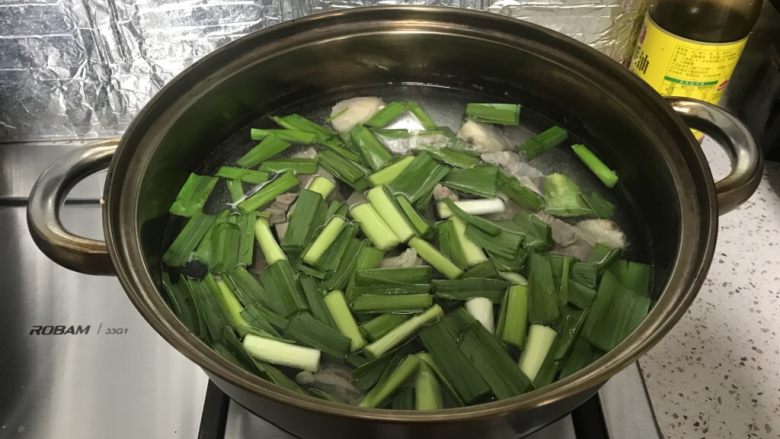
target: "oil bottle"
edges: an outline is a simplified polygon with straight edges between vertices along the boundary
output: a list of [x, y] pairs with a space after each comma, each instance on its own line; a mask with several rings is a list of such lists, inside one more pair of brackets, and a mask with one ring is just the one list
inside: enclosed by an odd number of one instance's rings
[[653, 0], [646, 15], [630, 65], [631, 70], [648, 83], [662, 95], [691, 97], [716, 104], [720, 101], [747, 40], [749, 34], [761, 11], [761, 0]]

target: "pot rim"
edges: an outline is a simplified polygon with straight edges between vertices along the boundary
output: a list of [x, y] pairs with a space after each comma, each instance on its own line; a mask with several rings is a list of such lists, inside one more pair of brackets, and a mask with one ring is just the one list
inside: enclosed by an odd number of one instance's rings
[[[695, 297], [707, 273], [714, 252], [717, 224], [715, 188], [706, 158], [688, 128], [659, 94], [622, 66], [590, 47], [551, 30], [515, 19], [485, 12], [445, 7], [419, 6], [381, 6], [319, 13], [273, 26], [247, 35], [223, 46], [191, 65], [161, 89], [134, 119], [126, 131], [110, 166], [104, 192], [104, 230], [110, 255], [120, 281], [134, 305], [159, 334], [178, 350], [209, 373], [231, 384], [280, 403], [294, 406], [302, 410], [371, 421], [394, 423], [462, 422], [489, 418], [552, 404], [569, 396], [594, 389], [655, 345], [683, 315]], [[672, 175], [693, 180], [692, 188], [677, 184], [680, 200], [680, 242], [691, 240], [698, 245], [677, 249], [674, 263], [662, 292], [648, 315], [636, 330], [615, 348], [587, 367], [564, 379], [517, 397], [471, 406], [427, 412], [364, 408], [326, 401], [288, 391], [246, 371], [224, 359], [191, 333], [164, 303], [144, 258], [138, 235], [138, 193], [126, 193], [124, 187], [140, 187], [141, 172], [127, 173], [127, 167], [148, 163], [150, 156], [135, 157], [132, 165], [130, 161], [140, 140], [152, 142], [161, 140], [163, 133], [148, 134], [144, 127], [152, 122], [161, 108], [169, 112], [167, 101], [185, 94], [179, 85], [185, 78], [208, 76], [212, 64], [232, 57], [234, 51], [257, 40], [272, 42], [283, 36], [291, 45], [306, 32], [320, 32], [323, 27], [364, 21], [396, 21], [400, 19], [417, 29], [427, 23], [434, 28], [454, 22], [467, 27], [474, 22], [482, 24], [483, 38], [495, 44], [509, 44], [523, 37], [512, 35], [511, 28], [530, 30], [592, 62], [598, 63], [605, 73], [637, 91], [656, 117], [661, 117], [672, 135], [680, 139], [679, 155], [673, 158], [695, 175]], [[700, 202], [692, 203], [680, 194], [686, 190]], [[456, 36], [458, 29], [447, 27]], [[376, 33], [388, 32], [377, 28]]]

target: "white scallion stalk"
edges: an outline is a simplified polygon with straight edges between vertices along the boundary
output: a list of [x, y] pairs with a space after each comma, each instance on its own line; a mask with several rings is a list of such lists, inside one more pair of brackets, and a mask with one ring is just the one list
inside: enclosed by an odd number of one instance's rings
[[482, 249], [472, 241], [465, 235], [466, 229], [465, 223], [456, 217], [452, 217], [451, 219], [457, 240], [459, 243], [468, 266], [469, 267], [488, 261], [488, 258]]
[[359, 222], [360, 227], [363, 232], [377, 249], [385, 251], [392, 248], [400, 244], [400, 240], [369, 203], [362, 203], [352, 207], [349, 212], [351, 217]]
[[324, 297], [324, 301], [328, 309], [340, 332], [345, 336], [351, 340], [350, 351], [354, 351], [366, 345], [366, 341], [360, 331], [359, 327], [346, 302], [344, 295], [341, 291], [335, 290], [329, 293]]
[[325, 177], [319, 176], [315, 176], [309, 183], [306, 189], [311, 191], [316, 192], [322, 195], [323, 199], [327, 199], [332, 192], [336, 186], [334, 182], [329, 179]]
[[522, 372], [533, 382], [540, 369], [557, 335], [556, 331], [546, 326], [537, 324], [531, 324], [524, 350], [519, 359], [519, 366]]
[[364, 352], [371, 358], [378, 358], [400, 344], [411, 336], [424, 326], [444, 316], [442, 308], [437, 303], [422, 313], [414, 316], [410, 318], [396, 327], [379, 339], [364, 348]]
[[377, 212], [395, 234], [401, 242], [406, 242], [416, 234], [413, 229], [402, 212], [398, 207], [394, 199], [388, 194], [383, 186], [378, 186], [368, 191], [366, 197], [371, 205]]
[[276, 365], [290, 367], [315, 372], [318, 370], [321, 353], [319, 350], [307, 347], [287, 343], [250, 334], [248, 334], [244, 337], [243, 344], [244, 350], [253, 357], [259, 360]]
[[393, 182], [398, 175], [411, 164], [415, 157], [410, 155], [404, 157], [393, 163], [379, 170], [368, 176], [368, 180], [375, 186], [383, 185], [387, 185]]
[[[453, 203], [465, 212], [474, 215], [484, 215], [504, 212], [506, 208], [504, 201], [499, 198], [492, 198], [488, 199], [482, 199], [455, 201]], [[454, 213], [442, 202], [438, 202], [437, 207], [439, 217], [443, 219], [451, 217]]]
[[456, 279], [464, 272], [450, 260], [429, 243], [417, 237], [414, 237], [409, 240], [409, 246], [415, 249], [420, 257], [449, 279]]
[[465, 306], [469, 313], [487, 329], [491, 333], [495, 332], [493, 304], [489, 299], [482, 297], [476, 297], [466, 301]]
[[523, 285], [528, 286], [528, 280], [523, 276], [518, 273], [512, 272], [498, 272], [499, 276], [508, 281], [514, 285]]
[[333, 217], [322, 230], [309, 248], [304, 253], [302, 257], [303, 261], [310, 265], [316, 265], [324, 253], [336, 239], [346, 223], [344, 219], [339, 217]]
[[267, 218], [259, 217], [255, 224], [255, 236], [265, 257], [268, 265], [270, 265], [280, 260], [284, 260], [288, 259], [276, 241], [274, 237]]

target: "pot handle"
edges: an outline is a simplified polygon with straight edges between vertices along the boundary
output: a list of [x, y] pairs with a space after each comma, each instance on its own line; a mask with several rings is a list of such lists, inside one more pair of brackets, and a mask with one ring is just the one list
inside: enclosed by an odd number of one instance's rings
[[60, 220], [59, 212], [67, 194], [74, 185], [89, 175], [108, 167], [118, 144], [118, 139], [113, 139], [78, 148], [68, 153], [47, 168], [37, 180], [32, 189], [28, 202], [27, 217], [28, 227], [34, 241], [41, 251], [56, 263], [72, 270], [87, 274], [108, 275], [115, 273], [105, 242], [75, 235], [65, 230]]
[[715, 183], [718, 206], [721, 215], [732, 210], [747, 200], [755, 191], [759, 184], [762, 177], [763, 165], [763, 159], [760, 151], [747, 127], [736, 117], [720, 107], [703, 101], [680, 97], [667, 97], [668, 101], [676, 112], [693, 128], [702, 131], [716, 140], [720, 146], [724, 148], [731, 157], [732, 169], [729, 175]]

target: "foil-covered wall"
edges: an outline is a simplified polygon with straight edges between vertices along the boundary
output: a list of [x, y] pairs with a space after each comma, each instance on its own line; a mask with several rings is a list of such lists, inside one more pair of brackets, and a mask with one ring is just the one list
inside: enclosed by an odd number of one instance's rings
[[118, 135], [153, 94], [167, 81], [193, 62], [216, 48], [245, 34], [289, 19], [327, 10], [370, 5], [406, 4], [430, 4], [485, 10], [534, 22], [564, 33], [593, 46], [619, 61], [629, 56], [634, 31], [644, 0], [412, 0], [402, 1], [380, 0], [348, 1], [303, 0], [0, 0], [0, 142], [105, 137]]

